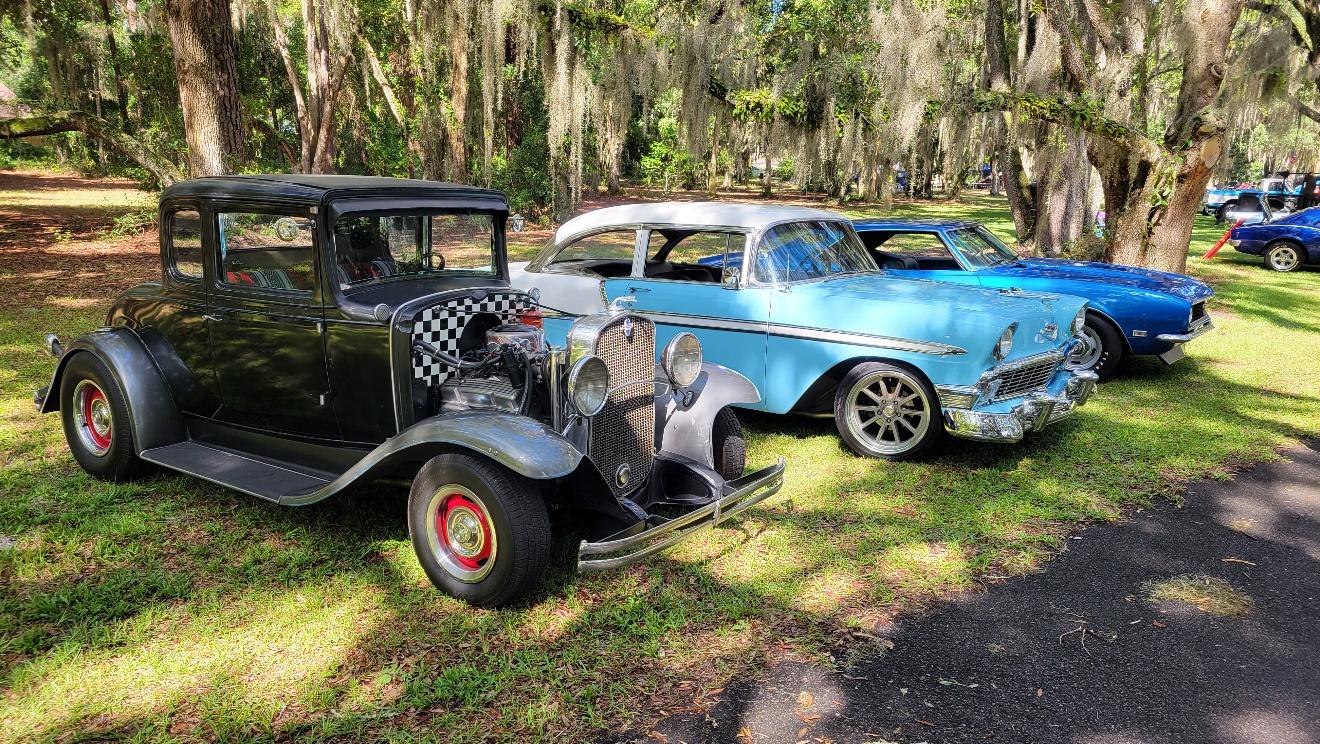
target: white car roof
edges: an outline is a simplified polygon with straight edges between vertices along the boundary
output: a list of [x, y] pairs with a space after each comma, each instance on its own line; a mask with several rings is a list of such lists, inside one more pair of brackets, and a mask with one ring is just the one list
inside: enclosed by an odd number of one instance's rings
[[570, 237], [608, 227], [640, 224], [700, 226], [735, 228], [754, 232], [776, 223], [794, 220], [817, 220], [848, 221], [846, 217], [836, 212], [802, 207], [724, 202], [682, 202], [677, 201], [619, 205], [595, 210], [570, 219], [558, 228], [555, 234], [555, 244], [560, 243]]

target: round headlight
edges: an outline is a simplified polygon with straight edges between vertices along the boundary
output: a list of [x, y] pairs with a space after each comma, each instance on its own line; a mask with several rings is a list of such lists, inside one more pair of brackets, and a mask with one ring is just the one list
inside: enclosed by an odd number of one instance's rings
[[1072, 323], [1072, 327], [1073, 335], [1076, 336], [1080, 334], [1085, 326], [1086, 320], [1086, 312], [1084, 307], [1083, 309], [1079, 310]]
[[702, 350], [699, 340], [691, 333], [683, 332], [674, 337], [666, 347], [662, 358], [663, 368], [673, 384], [678, 387], [685, 387], [692, 384], [700, 373], [702, 362]]
[[1012, 350], [1013, 344], [1013, 337], [1016, 325], [1016, 323], [1004, 329], [1000, 337], [993, 350], [993, 354], [996, 359], [1000, 361], [1004, 360]]
[[591, 417], [599, 413], [607, 401], [610, 382], [610, 375], [608, 367], [599, 357], [588, 355], [579, 360], [570, 370], [567, 382], [568, 393], [574, 407], [582, 416]]

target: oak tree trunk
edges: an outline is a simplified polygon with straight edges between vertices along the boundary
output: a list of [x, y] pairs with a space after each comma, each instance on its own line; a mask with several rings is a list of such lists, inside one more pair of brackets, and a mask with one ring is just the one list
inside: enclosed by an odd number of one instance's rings
[[187, 143], [190, 171], [194, 177], [230, 174], [244, 159], [242, 112], [237, 83], [234, 39], [228, 0], [166, 0], [164, 6], [173, 52]]

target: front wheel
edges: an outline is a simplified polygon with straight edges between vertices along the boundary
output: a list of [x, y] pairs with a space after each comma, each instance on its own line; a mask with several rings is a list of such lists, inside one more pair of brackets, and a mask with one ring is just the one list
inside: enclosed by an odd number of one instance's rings
[[932, 448], [943, 434], [943, 423], [936, 393], [924, 377], [908, 367], [882, 362], [868, 362], [857, 365], [844, 378], [835, 392], [834, 418], [840, 435], [852, 450], [859, 455], [890, 460], [903, 460], [917, 457]]
[[1267, 247], [1264, 260], [1266, 267], [1277, 272], [1290, 272], [1296, 270], [1301, 265], [1301, 257], [1298, 248], [1293, 244], [1285, 242], [1280, 242]]
[[746, 443], [741, 424], [731, 408], [725, 407], [719, 411], [713, 422], [712, 435], [713, 458], [715, 469], [727, 481], [733, 480], [743, 475], [746, 467]]
[[531, 481], [489, 461], [471, 455], [454, 453], [435, 457], [424, 465], [413, 481], [408, 504], [408, 527], [414, 550], [425, 573], [437, 588], [478, 607], [500, 607], [523, 599], [542, 581], [552, 546], [550, 524], [545, 504]]
[[1115, 373], [1124, 354], [1124, 346], [1122, 336], [1112, 324], [1097, 315], [1088, 313], [1086, 317], [1086, 324], [1077, 336], [1085, 342], [1085, 346], [1066, 360], [1065, 367], [1072, 371], [1094, 371], [1098, 376], [1100, 381], [1105, 381]]

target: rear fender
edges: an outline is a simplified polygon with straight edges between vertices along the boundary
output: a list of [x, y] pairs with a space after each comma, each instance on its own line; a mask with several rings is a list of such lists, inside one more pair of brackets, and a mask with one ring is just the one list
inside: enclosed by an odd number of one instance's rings
[[[676, 390], [670, 384], [657, 401], [659, 408], [656, 423], [660, 449], [695, 460], [714, 469], [712, 433], [713, 422], [720, 410], [729, 405], [758, 403], [761, 397], [755, 385], [745, 377], [731, 369], [712, 363], [702, 363], [702, 370], [692, 385]], [[656, 366], [656, 380], [666, 380], [666, 374], [661, 366]]]
[[77, 354], [94, 354], [109, 368], [118, 387], [125, 397], [132, 424], [136, 452], [179, 442], [186, 438], [185, 425], [163, 376], [143, 343], [133, 331], [126, 328], [104, 328], [85, 335], [67, 344], [53, 374], [46, 396], [39, 409], [43, 414], [58, 411], [60, 404], [60, 385], [69, 361]]

